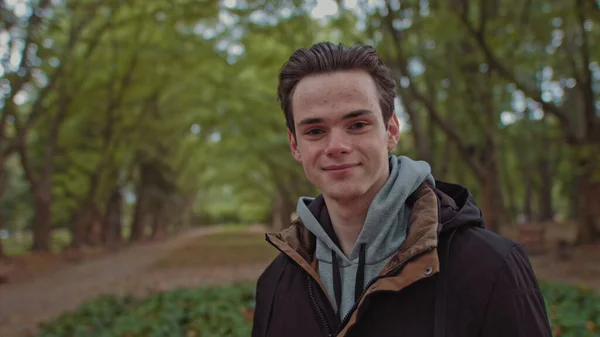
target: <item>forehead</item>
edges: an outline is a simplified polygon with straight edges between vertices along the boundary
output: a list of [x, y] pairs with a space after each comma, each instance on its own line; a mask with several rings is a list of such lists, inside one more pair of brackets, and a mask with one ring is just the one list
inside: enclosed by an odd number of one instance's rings
[[303, 78], [297, 85], [292, 98], [292, 108], [295, 122], [302, 118], [309, 117], [334, 119], [340, 117], [349, 112], [359, 110], [370, 110], [381, 116], [379, 105], [379, 98], [375, 82], [372, 78], [366, 71], [358, 70], [343, 71], [332, 73], [314, 75]]

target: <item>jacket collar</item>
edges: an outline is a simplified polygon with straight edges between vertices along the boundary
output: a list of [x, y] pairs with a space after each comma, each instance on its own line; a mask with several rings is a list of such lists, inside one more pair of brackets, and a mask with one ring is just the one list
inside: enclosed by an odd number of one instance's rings
[[[379, 274], [384, 275], [393, 271], [414, 256], [435, 248], [437, 244], [439, 222], [438, 199], [433, 188], [428, 184], [423, 183], [408, 201], [412, 208], [406, 239], [399, 248], [397, 252]], [[294, 261], [310, 274], [321, 287], [326, 290], [318, 276], [317, 262], [314, 257], [316, 242], [316, 238], [304, 225], [300, 219], [296, 219], [289, 227], [279, 233], [266, 233], [266, 240]]]

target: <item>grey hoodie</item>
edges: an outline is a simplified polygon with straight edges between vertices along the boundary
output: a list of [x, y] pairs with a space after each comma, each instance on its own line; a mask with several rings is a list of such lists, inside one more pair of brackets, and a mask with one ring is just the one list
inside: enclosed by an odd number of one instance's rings
[[[410, 212], [405, 203], [408, 197], [428, 178], [433, 185], [434, 182], [429, 164], [423, 161], [416, 161], [404, 156], [397, 157], [392, 155], [389, 159], [390, 167], [390, 176], [385, 184], [375, 197], [368, 210], [364, 225], [354, 245], [350, 256], [345, 255], [329, 236], [307, 206], [315, 199], [301, 196], [297, 205], [297, 212], [307, 229], [316, 236], [316, 256], [319, 266], [319, 275], [325, 286], [334, 308], [340, 318], [344, 317], [354, 304], [355, 298], [371, 280], [375, 278], [384, 266], [397, 250], [405, 239]], [[357, 280], [357, 270], [359, 277], [364, 276], [364, 280]], [[341, 295], [339, 290], [341, 286]]]

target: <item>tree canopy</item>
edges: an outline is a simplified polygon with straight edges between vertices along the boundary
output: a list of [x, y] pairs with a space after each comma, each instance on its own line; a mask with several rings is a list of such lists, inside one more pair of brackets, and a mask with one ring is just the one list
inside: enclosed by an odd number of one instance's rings
[[346, 44], [363, 43], [373, 45], [397, 76], [397, 110], [403, 129], [396, 153], [431, 162], [436, 178], [469, 186], [484, 212], [487, 224], [493, 231], [524, 216], [528, 220], [575, 219], [579, 225], [578, 243], [600, 239], [600, 95], [600, 46], [592, 41], [600, 40], [600, 9], [597, 1], [499, 0], [489, 1], [387, 0], [375, 3], [368, 1], [165, 1], [117, 0], [36, 1], [0, 0], [0, 194], [0, 229], [33, 231], [33, 250], [48, 251], [51, 230], [65, 227], [72, 232], [72, 248], [162, 236], [185, 226], [221, 222], [267, 222], [280, 229], [288, 223], [298, 197], [317, 193], [290, 154], [284, 117], [276, 97], [278, 71], [293, 51], [323, 40]]

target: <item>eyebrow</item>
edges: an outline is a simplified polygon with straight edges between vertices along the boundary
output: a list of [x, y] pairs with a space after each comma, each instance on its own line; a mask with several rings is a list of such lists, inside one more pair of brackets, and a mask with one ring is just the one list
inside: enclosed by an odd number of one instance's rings
[[[365, 109], [359, 109], [346, 114], [342, 117], [343, 120], [350, 119], [358, 117], [365, 115], [372, 114], [373, 112], [369, 110]], [[303, 119], [298, 123], [299, 127], [300, 125], [304, 125], [315, 124], [324, 122], [324, 118], [309, 118], [311, 117]]]

